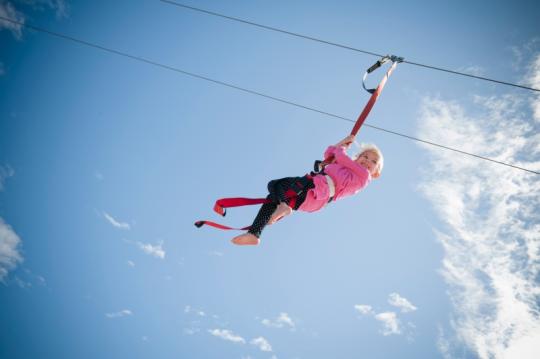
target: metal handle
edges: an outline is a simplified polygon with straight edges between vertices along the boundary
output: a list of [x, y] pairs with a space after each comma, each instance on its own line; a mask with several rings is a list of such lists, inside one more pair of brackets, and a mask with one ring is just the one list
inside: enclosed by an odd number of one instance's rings
[[376, 88], [368, 89], [365, 84], [365, 81], [368, 75], [369, 74], [374, 71], [380, 67], [386, 62], [390, 60], [394, 63], [395, 62], [401, 62], [405, 59], [403, 57], [399, 57], [394, 55], [386, 55], [379, 60], [369, 68], [368, 68], [364, 74], [363, 78], [362, 83], [364, 89], [371, 94], [373, 94], [376, 90]]

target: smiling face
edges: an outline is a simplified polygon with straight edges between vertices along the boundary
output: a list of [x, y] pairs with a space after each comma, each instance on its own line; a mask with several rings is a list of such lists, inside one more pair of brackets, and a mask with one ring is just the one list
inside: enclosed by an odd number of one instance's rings
[[376, 178], [380, 176], [379, 169], [379, 163], [380, 159], [378, 154], [374, 151], [370, 150], [366, 150], [358, 155], [355, 161], [357, 163], [368, 170], [372, 177], [372, 178]]

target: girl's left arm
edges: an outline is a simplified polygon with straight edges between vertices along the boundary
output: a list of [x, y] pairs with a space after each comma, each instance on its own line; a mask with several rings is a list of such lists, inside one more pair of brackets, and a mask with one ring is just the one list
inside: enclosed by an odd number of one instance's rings
[[335, 147], [343, 147], [347, 150], [354, 141], [355, 137], [354, 135], [350, 135], [348, 136], [336, 144]]
[[365, 178], [366, 181], [369, 176], [369, 172], [354, 161], [345, 153], [345, 149], [342, 147], [333, 147], [332, 155], [334, 155], [336, 163], [340, 164], [348, 168], [361, 178]]
[[324, 153], [323, 157], [326, 159], [331, 158], [333, 157], [334, 153], [337, 149], [341, 148], [345, 150], [349, 148], [350, 146], [354, 141], [355, 136], [351, 135], [350, 135], [345, 138], [334, 145], [330, 145], [326, 150]]

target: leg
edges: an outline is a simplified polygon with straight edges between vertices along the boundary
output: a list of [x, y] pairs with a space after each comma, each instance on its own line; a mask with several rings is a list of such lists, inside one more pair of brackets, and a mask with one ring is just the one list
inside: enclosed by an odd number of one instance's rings
[[[256, 245], [260, 243], [259, 237], [266, 225], [274, 223], [285, 216], [290, 214], [293, 210], [297, 210], [304, 201], [308, 190], [314, 186], [312, 180], [302, 183], [302, 181], [305, 177], [291, 177], [278, 180], [271, 181], [268, 186], [270, 194], [267, 198], [273, 201], [262, 205], [251, 227], [247, 233], [233, 238], [232, 243], [239, 245]], [[294, 197], [287, 196], [292, 190]], [[297, 188], [300, 181], [301, 188]]]
[[284, 217], [292, 213], [292, 208], [285, 202], [281, 202], [277, 207], [273, 214], [272, 215], [268, 223], [269, 225], [273, 224]]
[[239, 245], [256, 245], [260, 243], [259, 238], [264, 228], [268, 223], [270, 219], [277, 207], [277, 203], [267, 203], [262, 205], [251, 227], [248, 232], [239, 236], [233, 238], [232, 243]]
[[277, 197], [279, 204], [272, 216], [268, 224], [272, 224], [284, 217], [291, 214], [293, 210], [297, 210], [305, 200], [308, 190], [314, 186], [312, 180], [306, 180], [306, 177], [289, 177], [276, 181], [270, 186], [274, 192], [274, 197]]

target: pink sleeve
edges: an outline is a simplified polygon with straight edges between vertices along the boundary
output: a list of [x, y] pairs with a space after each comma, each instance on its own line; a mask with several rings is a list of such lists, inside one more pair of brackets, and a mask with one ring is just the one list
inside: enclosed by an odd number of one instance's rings
[[348, 168], [357, 174], [361, 178], [366, 178], [367, 180], [366, 174], [370, 175], [369, 172], [354, 161], [345, 153], [345, 149], [342, 147], [337, 147], [339, 148], [334, 147], [333, 154], [335, 158], [335, 162]]
[[333, 157], [337, 148], [336, 146], [330, 145], [326, 150], [324, 154], [323, 158], [326, 159], [330, 157]]
[[333, 146], [328, 146], [328, 147], [325, 152], [324, 150], [324, 154], [323, 158], [326, 159], [329, 157], [333, 157], [334, 155], [334, 149], [337, 147]]

